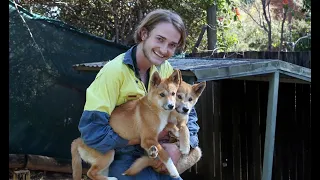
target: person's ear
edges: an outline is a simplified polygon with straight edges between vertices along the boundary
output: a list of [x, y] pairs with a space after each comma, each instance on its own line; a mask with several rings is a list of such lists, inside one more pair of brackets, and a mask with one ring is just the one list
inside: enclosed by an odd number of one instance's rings
[[146, 28], [142, 28], [140, 32], [141, 38], [142, 41], [146, 40], [148, 37], [148, 30]]

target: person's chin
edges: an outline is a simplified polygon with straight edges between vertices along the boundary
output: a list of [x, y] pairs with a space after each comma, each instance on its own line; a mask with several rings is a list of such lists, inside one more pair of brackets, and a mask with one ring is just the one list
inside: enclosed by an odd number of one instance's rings
[[152, 61], [154, 65], [160, 65], [166, 60], [164, 59], [153, 59], [153, 61]]

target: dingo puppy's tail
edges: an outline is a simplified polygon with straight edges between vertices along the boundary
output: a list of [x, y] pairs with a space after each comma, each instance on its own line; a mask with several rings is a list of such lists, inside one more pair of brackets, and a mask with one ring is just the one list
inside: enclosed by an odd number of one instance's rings
[[78, 151], [78, 146], [81, 140], [79, 137], [78, 139], [74, 140], [71, 145], [71, 149], [72, 163], [72, 170], [73, 180], [81, 180], [82, 174], [82, 162], [81, 157]]

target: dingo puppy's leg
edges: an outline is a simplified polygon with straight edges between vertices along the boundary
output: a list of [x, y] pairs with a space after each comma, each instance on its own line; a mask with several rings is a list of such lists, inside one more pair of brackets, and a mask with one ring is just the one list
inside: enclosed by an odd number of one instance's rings
[[74, 180], [81, 180], [82, 174], [82, 162], [80, 154], [78, 150], [78, 148], [81, 143], [81, 139], [79, 138], [78, 138], [74, 140], [71, 145], [72, 164], [72, 175]]
[[94, 180], [117, 180], [117, 178], [113, 177], [108, 177], [101, 175], [102, 171], [107, 171], [111, 163], [113, 162], [114, 158], [115, 151], [114, 150], [110, 150], [103, 156], [98, 159], [96, 159], [95, 163], [93, 163], [89, 170], [88, 169], [87, 176], [90, 178]]
[[182, 124], [179, 131], [180, 137], [179, 136], [180, 140], [179, 139], [180, 143], [180, 150], [183, 155], [185, 155], [189, 154], [190, 150], [190, 141], [189, 143], [190, 136], [188, 127], [184, 124]]
[[131, 165], [131, 167], [124, 172], [123, 175], [127, 175], [131, 176], [135, 175], [141, 171], [145, 168], [149, 166], [152, 166], [155, 161], [155, 159], [152, 159], [147, 156], [143, 156], [139, 158]]
[[169, 121], [165, 128], [166, 131], [167, 129], [167, 131], [172, 133], [174, 136], [178, 138], [180, 136], [179, 133], [179, 128], [174, 124], [170, 122]]

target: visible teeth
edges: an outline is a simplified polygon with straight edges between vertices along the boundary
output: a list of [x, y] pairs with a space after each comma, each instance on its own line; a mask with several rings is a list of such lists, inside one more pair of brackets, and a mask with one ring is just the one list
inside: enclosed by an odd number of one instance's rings
[[162, 58], [165, 57], [161, 55], [154, 51], [155, 54], [160, 57]]

